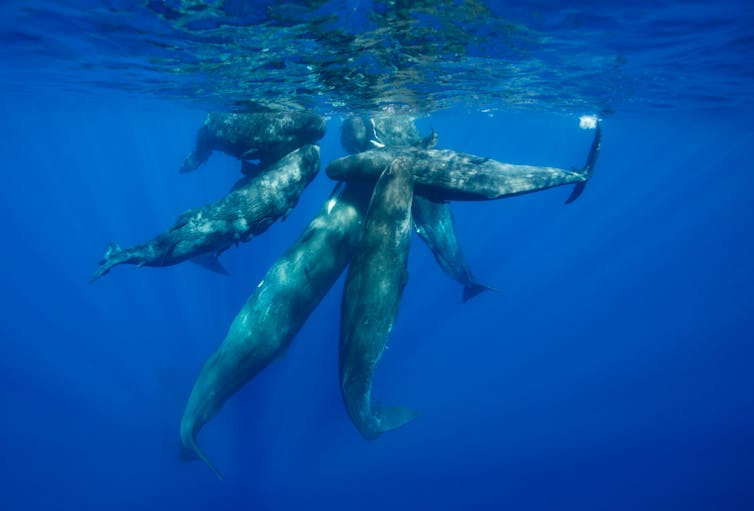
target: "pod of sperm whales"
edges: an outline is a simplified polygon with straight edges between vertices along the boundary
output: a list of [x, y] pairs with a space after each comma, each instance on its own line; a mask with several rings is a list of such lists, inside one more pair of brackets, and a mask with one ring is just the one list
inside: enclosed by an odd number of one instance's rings
[[418, 416], [416, 411], [402, 407], [378, 407], [371, 404], [372, 384], [377, 364], [384, 350], [399, 308], [400, 301], [407, 278], [407, 260], [411, 236], [411, 206], [413, 194], [413, 176], [408, 159], [400, 158], [393, 161], [377, 181], [365, 221], [364, 231], [355, 252], [346, 278], [341, 305], [341, 317], [339, 371], [342, 396], [351, 419], [364, 438], [374, 439], [382, 433], [403, 426]]
[[361, 234], [363, 218], [369, 202], [372, 187], [348, 183], [343, 191], [329, 199], [299, 238], [269, 270], [234, 320], [222, 344], [210, 357], [202, 368], [191, 393], [180, 426], [180, 435], [183, 459], [200, 459], [221, 476], [198, 447], [196, 438], [201, 428], [216, 414], [226, 400], [286, 349], [305, 321], [345, 269]]
[[166, 266], [176, 264], [208, 252], [221, 252], [239, 242], [244, 242], [263, 232], [278, 219], [287, 215], [297, 203], [303, 191], [319, 171], [319, 146], [307, 145], [290, 153], [266, 171], [221, 199], [202, 207], [188, 210], [182, 214], [171, 228], [150, 241], [125, 249], [112, 244], [107, 250], [99, 268], [92, 277], [91, 282], [110, 271], [112, 267], [122, 264], [132, 264], [140, 266]]
[[430, 248], [438, 263], [445, 273], [464, 286], [462, 297], [464, 303], [485, 290], [495, 290], [478, 282], [473, 276], [465, 261], [455, 232], [451, 210], [446, 203], [433, 202], [415, 194], [413, 201], [412, 212], [415, 229], [419, 235]]
[[435, 201], [464, 200], [470, 201], [498, 199], [570, 184], [578, 185], [567, 202], [571, 202], [580, 195], [584, 185], [591, 176], [600, 146], [601, 132], [598, 124], [585, 167], [579, 170], [572, 171], [556, 168], [504, 163], [491, 159], [450, 150], [424, 149], [408, 147], [388, 147], [373, 149], [334, 160], [327, 167], [327, 175], [334, 180], [376, 180], [382, 171], [398, 158], [406, 158], [414, 172], [416, 193]]
[[[306, 144], [312, 144], [322, 138], [325, 132], [325, 120], [320, 116], [308, 111], [288, 111], [282, 112], [239, 113], [209, 113], [203, 126], [198, 130], [195, 148], [186, 158], [179, 172], [187, 172], [195, 170], [207, 160], [213, 151], [220, 151], [245, 161], [244, 173], [253, 173], [272, 164], [290, 152]], [[259, 162], [257, 165], [246, 163], [253, 160]]]
[[[412, 210], [414, 225], [417, 232], [430, 249], [443, 271], [463, 286], [462, 299], [464, 303], [484, 290], [494, 290], [479, 283], [474, 279], [464, 258], [455, 231], [450, 205], [443, 202], [433, 202], [415, 195]], [[426, 149], [432, 148], [437, 142], [438, 137], [434, 130], [426, 137], [422, 138], [412, 119], [406, 116], [392, 116], [378, 115], [374, 117], [350, 117], [344, 121], [341, 134], [343, 148], [352, 153], [365, 151], [371, 148], [398, 147], [414, 147]]]

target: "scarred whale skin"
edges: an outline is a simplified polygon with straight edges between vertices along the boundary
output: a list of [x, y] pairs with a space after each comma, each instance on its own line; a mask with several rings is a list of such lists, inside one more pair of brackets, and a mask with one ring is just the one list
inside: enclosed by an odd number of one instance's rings
[[416, 418], [417, 412], [408, 408], [398, 407], [381, 408], [371, 405], [371, 388], [377, 364], [382, 354], [397, 315], [402, 294], [407, 278], [407, 260], [411, 236], [411, 206], [413, 194], [413, 177], [409, 160], [401, 158], [392, 162], [377, 181], [366, 218], [364, 232], [355, 252], [347, 275], [342, 298], [339, 367], [341, 391], [350, 418], [361, 434], [368, 439], [374, 439], [382, 433], [402, 426]]
[[220, 475], [198, 447], [196, 438], [200, 430], [218, 411], [224, 402], [286, 349], [305, 321], [345, 269], [361, 232], [363, 219], [370, 197], [371, 187], [348, 183], [342, 193], [329, 200], [299, 238], [269, 270], [235, 318], [222, 344], [209, 358], [202, 368], [191, 393], [180, 426], [180, 437], [184, 459], [199, 458], [209, 465], [216, 474]]
[[473, 276], [466, 262], [456, 235], [451, 211], [448, 204], [434, 202], [417, 195], [413, 197], [412, 212], [415, 230], [431, 250], [439, 265], [446, 274], [464, 286], [462, 298], [464, 303], [483, 291], [494, 289], [479, 283]]
[[[479, 283], [474, 279], [464, 258], [456, 234], [449, 203], [433, 202], [416, 195], [413, 200], [412, 213], [415, 230], [430, 249], [439, 265], [446, 274], [464, 286], [462, 296], [464, 303], [481, 292], [493, 289]], [[407, 146], [426, 149], [434, 146], [439, 138], [433, 130], [425, 139], [421, 137], [412, 119], [408, 116], [382, 115], [371, 117], [351, 117], [345, 120], [342, 127], [341, 144], [350, 153], [360, 152], [377, 147]]]
[[195, 170], [206, 161], [214, 150], [220, 151], [242, 160], [259, 160], [259, 169], [268, 166], [295, 149], [307, 144], [312, 144], [322, 138], [325, 132], [325, 120], [320, 116], [310, 111], [289, 111], [285, 112], [231, 113], [212, 112], [207, 115], [204, 125], [198, 130], [195, 148], [186, 158], [179, 172], [187, 172]]
[[[329, 177], [336, 180], [364, 180], [373, 181], [398, 157], [409, 160], [414, 173], [416, 193], [436, 201], [463, 200], [469, 201], [498, 199], [575, 183], [579, 194], [583, 184], [590, 178], [600, 145], [601, 131], [598, 125], [586, 165], [579, 171], [570, 171], [558, 168], [511, 164], [451, 150], [424, 149], [410, 147], [388, 147], [370, 150], [336, 159], [327, 166], [326, 172]], [[568, 202], [574, 199], [573, 194]]]
[[426, 137], [422, 138], [410, 116], [376, 114], [372, 116], [353, 116], [344, 120], [341, 133], [341, 144], [348, 153], [356, 153], [379, 147], [411, 146], [413, 147], [430, 148], [436, 144], [437, 136], [433, 131]]
[[114, 266], [122, 264], [132, 264], [140, 266], [164, 266], [173, 265], [207, 252], [221, 252], [235, 243], [248, 241], [253, 236], [263, 232], [278, 219], [287, 215], [297, 203], [303, 191], [319, 171], [319, 146], [307, 145], [292, 152], [266, 171], [221, 199], [202, 207], [188, 210], [181, 215], [172, 227], [152, 240], [126, 249], [121, 249], [116, 245], [110, 245], [92, 281], [107, 273]]

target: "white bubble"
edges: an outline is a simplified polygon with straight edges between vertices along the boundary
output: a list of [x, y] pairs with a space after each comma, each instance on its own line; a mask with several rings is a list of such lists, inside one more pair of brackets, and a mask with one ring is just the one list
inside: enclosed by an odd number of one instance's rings
[[579, 121], [579, 125], [581, 129], [594, 129], [597, 127], [598, 117], [594, 115], [585, 115], [580, 117]]

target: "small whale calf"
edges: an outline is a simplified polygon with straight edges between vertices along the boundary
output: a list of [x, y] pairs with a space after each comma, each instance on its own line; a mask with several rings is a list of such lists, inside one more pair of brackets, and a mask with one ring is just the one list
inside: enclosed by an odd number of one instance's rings
[[[198, 130], [195, 148], [186, 158], [180, 170], [183, 173], [195, 170], [207, 160], [213, 151], [220, 151], [244, 161], [243, 171], [247, 174], [253, 174], [275, 162], [293, 150], [307, 144], [312, 144], [323, 138], [325, 131], [325, 120], [320, 116], [310, 111], [256, 112], [254, 113], [209, 113], [203, 126]], [[252, 160], [259, 161], [258, 166], [247, 162]]]
[[223, 198], [200, 208], [191, 209], [183, 213], [172, 227], [152, 240], [123, 250], [115, 244], [109, 246], [91, 282], [109, 272], [112, 267], [122, 264], [131, 264], [139, 266], [166, 266], [176, 264], [208, 252], [220, 253], [234, 244], [248, 241], [254, 236], [263, 232], [277, 220], [286, 216], [297, 203], [303, 191], [319, 171], [319, 146], [307, 145], [290, 153], [262, 174]]
[[377, 407], [372, 404], [371, 391], [376, 368], [384, 350], [398, 312], [402, 294], [407, 281], [407, 261], [411, 236], [411, 207], [413, 196], [413, 176], [410, 159], [398, 158], [382, 173], [376, 184], [366, 217], [364, 231], [355, 252], [347, 274], [342, 298], [339, 361], [341, 391], [349, 416], [361, 434], [368, 439], [374, 439], [382, 433], [403, 426], [417, 417], [418, 413], [412, 409], [401, 407]]

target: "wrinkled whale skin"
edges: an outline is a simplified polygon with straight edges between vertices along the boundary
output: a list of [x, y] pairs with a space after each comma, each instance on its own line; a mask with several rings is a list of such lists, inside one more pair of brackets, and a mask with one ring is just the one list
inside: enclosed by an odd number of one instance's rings
[[342, 192], [328, 200], [300, 237], [269, 270], [235, 318], [222, 344], [209, 358], [202, 368], [191, 393], [180, 425], [180, 437], [184, 459], [199, 458], [217, 472], [195, 443], [199, 431], [218, 411], [226, 400], [286, 349], [307, 318], [346, 268], [361, 232], [363, 219], [370, 197], [371, 187], [348, 183]]
[[398, 159], [393, 162], [377, 181], [366, 218], [363, 235], [356, 249], [346, 277], [341, 304], [341, 317], [339, 369], [342, 396], [350, 418], [365, 439], [374, 439], [384, 432], [403, 426], [418, 416], [414, 410], [401, 407], [384, 408], [371, 405], [372, 383], [377, 365], [385, 347], [398, 311], [403, 290], [407, 280], [407, 260], [411, 236], [411, 206], [413, 195], [413, 176], [407, 159]]
[[446, 149], [424, 149], [413, 147], [387, 147], [374, 149], [336, 159], [327, 166], [327, 175], [334, 180], [360, 180], [373, 181], [397, 158], [404, 158], [409, 161], [414, 173], [416, 193], [437, 202], [457, 200], [475, 201], [480, 200], [492, 200], [529, 193], [554, 187], [572, 184], [578, 185], [567, 202], [572, 202], [583, 191], [583, 185], [591, 176], [600, 146], [601, 131], [598, 125], [586, 164], [581, 170], [571, 171], [558, 168], [504, 163], [492, 159]]
[[[415, 194], [413, 201], [412, 212], [415, 230], [432, 252], [436, 260], [444, 272], [463, 286], [462, 299], [464, 303], [481, 292], [490, 288], [477, 282], [472, 275], [464, 258], [456, 234], [451, 209], [448, 203], [433, 202]], [[390, 147], [401, 146], [405, 147], [430, 148], [437, 144], [438, 137], [434, 130], [426, 137], [422, 138], [411, 117], [395, 115], [378, 115], [372, 117], [360, 116], [349, 117], [343, 123], [341, 137], [342, 146], [350, 153], [360, 152], [376, 147]]]
[[307, 145], [289, 154], [266, 171], [221, 199], [202, 207], [191, 209], [183, 213], [172, 227], [152, 240], [126, 249], [120, 249], [116, 244], [109, 247], [92, 281], [107, 273], [114, 266], [122, 264], [132, 264], [140, 266], [169, 266], [208, 252], [221, 252], [234, 244], [247, 241], [254, 236], [263, 232], [277, 220], [286, 216], [297, 203], [306, 186], [313, 180], [319, 169], [319, 147], [312, 145]]
[[220, 151], [242, 160], [259, 160], [259, 167], [252, 167], [255, 171], [268, 166], [295, 149], [307, 144], [313, 144], [323, 137], [325, 130], [325, 120], [320, 116], [310, 111], [288, 111], [282, 112], [238, 113], [213, 112], [208, 114], [203, 125], [198, 131], [194, 150], [186, 158], [179, 172], [188, 172], [194, 170], [207, 161], [213, 151]]

